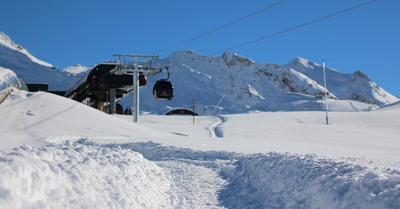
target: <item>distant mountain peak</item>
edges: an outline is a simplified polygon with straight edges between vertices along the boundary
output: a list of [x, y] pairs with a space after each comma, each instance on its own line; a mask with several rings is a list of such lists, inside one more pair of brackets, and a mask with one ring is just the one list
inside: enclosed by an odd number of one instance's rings
[[38, 64], [48, 67], [52, 68], [54, 67], [53, 65], [38, 59], [32, 55], [31, 54], [31, 53], [22, 46], [17, 44], [13, 41], [12, 41], [10, 37], [4, 33], [0, 31], [0, 47], [1, 45], [16, 51], [21, 52], [21, 53], [26, 55], [29, 59]]
[[322, 66], [318, 64], [307, 59], [299, 57], [297, 57], [292, 60], [292, 61], [288, 63], [288, 67], [289, 66], [293, 68], [297, 68], [308, 69], [305, 71], [311, 71], [319, 67], [321, 67]]
[[371, 79], [368, 77], [369, 76], [364, 73], [360, 71], [357, 71], [353, 73], [355, 76], [369, 80]]
[[240, 64], [242, 64], [248, 67], [249, 66], [255, 63], [255, 62], [248, 58], [237, 54], [232, 52], [227, 52], [223, 53], [222, 57], [224, 61], [227, 65], [228, 66], [232, 66]]
[[9, 36], [2, 32], [0, 32], [0, 44], [7, 47], [12, 48], [16, 48], [18, 47], [17, 44], [14, 43]]
[[[174, 85], [174, 99], [170, 101], [155, 101], [151, 87], [157, 80], [164, 79], [168, 75], [164, 73], [148, 76], [148, 86], [141, 88], [141, 96], [142, 110], [159, 114], [163, 114], [167, 109], [180, 108], [190, 108], [192, 98], [196, 98], [197, 111], [205, 113], [218, 109], [223, 113], [240, 113], [252, 111], [279, 111], [322, 110], [321, 99], [325, 91], [323, 77], [322, 66], [305, 58], [297, 57], [286, 65], [256, 63], [249, 58], [232, 52], [227, 52], [217, 57], [199, 54], [192, 50], [175, 51], [166, 58], [155, 59], [153, 63], [161, 66], [166, 65], [170, 66], [170, 74], [168, 78]], [[0, 66], [11, 69], [21, 78], [27, 82], [34, 83], [49, 83], [49, 90], [63, 91], [79, 86], [91, 68], [79, 65], [72, 66], [64, 69], [54, 69], [39, 62], [24, 48], [16, 44], [4, 33], [0, 33]], [[353, 74], [343, 73], [326, 67], [328, 93], [333, 102], [340, 103], [340, 107], [352, 111], [354, 103], [340, 100], [355, 100], [362, 109], [372, 109], [378, 106], [383, 106], [400, 100], [384, 90], [369, 79], [367, 75], [358, 70]], [[132, 99], [125, 98], [119, 103], [125, 107], [131, 107]]]

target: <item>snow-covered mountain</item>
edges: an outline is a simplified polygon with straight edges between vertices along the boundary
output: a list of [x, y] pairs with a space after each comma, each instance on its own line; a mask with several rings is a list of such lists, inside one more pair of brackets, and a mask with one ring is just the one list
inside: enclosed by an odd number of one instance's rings
[[[153, 63], [159, 66], [169, 66], [171, 75], [170, 80], [174, 86], [174, 97], [171, 101], [155, 100], [152, 94], [153, 86], [157, 80], [167, 77], [166, 72], [148, 77], [148, 85], [140, 89], [140, 111], [158, 114], [164, 114], [172, 109], [179, 108], [191, 109], [195, 97], [196, 111], [201, 114], [220, 113], [239, 113], [259, 111], [288, 111], [321, 110], [325, 108], [321, 99], [324, 93], [322, 67], [314, 62], [298, 57], [286, 65], [256, 63], [250, 59], [233, 53], [225, 53], [219, 57], [215, 57], [199, 54], [193, 51], [188, 50], [184, 51], [178, 51], [165, 58], [157, 59]], [[62, 69], [58, 69], [49, 64], [34, 58], [26, 49], [16, 44], [4, 33], [0, 33], [0, 66], [13, 70], [23, 81], [30, 83], [49, 83], [49, 90], [64, 91], [71, 89], [80, 84], [79, 81], [85, 78], [91, 67], [77, 65]], [[342, 73], [336, 70], [327, 68], [327, 86], [329, 93], [331, 110], [338, 111], [370, 110], [399, 101], [400, 100], [384, 90], [360, 71], [350, 74]], [[118, 102], [125, 108], [132, 107], [132, 99], [129, 95]]]
[[[209, 116], [198, 116], [192, 124], [192, 117], [153, 115], [143, 115], [139, 123], [132, 123], [132, 116], [107, 114], [67, 98], [44, 92], [30, 92], [13, 89], [0, 105], [0, 208], [329, 208], [400, 208], [400, 145], [398, 138], [400, 134], [400, 102], [395, 102], [376, 111], [364, 112], [332, 112], [329, 126], [324, 123], [325, 112], [266, 112]], [[214, 109], [213, 105], [222, 100], [219, 111], [292, 110], [323, 108], [319, 98], [323, 89], [312, 69], [320, 70], [320, 66], [298, 57], [286, 66], [255, 63], [249, 59], [232, 53], [227, 53], [218, 58], [198, 54], [191, 51], [175, 52], [170, 57], [157, 60], [155, 64], [171, 66], [171, 80], [175, 86], [175, 98], [171, 101], [160, 101], [152, 98], [152, 84], [158, 79], [167, 77], [165, 73], [149, 77], [149, 86], [141, 88], [142, 110], [155, 112], [191, 103], [192, 97], [196, 97], [196, 106], [206, 112]], [[367, 109], [371, 104], [337, 98], [343, 97], [342, 92], [354, 92], [374, 102], [391, 103], [391, 97], [361, 73], [343, 74], [328, 70], [336, 79], [327, 83], [330, 90], [330, 108], [348, 110]], [[0, 49], [8, 53], [10, 69], [3, 67], [0, 61], [0, 90], [10, 87], [9, 82], [18, 79], [13, 70], [19, 73], [18, 77], [28, 79], [37, 71], [42, 73], [42, 82], [51, 80], [54, 72], [67, 82], [84, 76], [88, 68], [79, 65], [61, 70], [35, 62], [25, 54], [9, 48], [3, 44]], [[48, 83], [52, 89], [65, 88], [68, 82]], [[39, 67], [14, 70], [20, 66]], [[354, 85], [345, 85], [354, 79]], [[364, 90], [374, 92], [368, 95]], [[305, 71], [298, 70], [302, 65]]]
[[[23, 47], [15, 43], [4, 33], [0, 32], [0, 66], [11, 70], [15, 72], [18, 77], [27, 83], [47, 83], [49, 86], [49, 90], [56, 91], [66, 91], [68, 87], [76, 84], [80, 77], [80, 75], [73, 72], [69, 72], [70, 69], [59, 69], [48, 63], [38, 59], [32, 55]], [[87, 71], [88, 68], [85, 67]]]
[[[367, 75], [360, 71], [357, 71], [351, 74], [342, 73], [333, 69], [328, 68], [326, 69], [327, 79], [327, 87], [329, 91], [338, 97], [345, 99], [353, 100], [367, 103], [376, 104], [380, 106], [391, 104], [397, 101], [397, 98], [386, 91], [377, 84], [370, 79]], [[297, 57], [287, 65], [289, 67], [303, 74], [322, 85], [323, 85], [323, 70], [322, 66], [308, 60], [301, 58]]]
[[[170, 79], [174, 86], [175, 97], [170, 101], [155, 101], [152, 95], [152, 85], [159, 79], [168, 77], [165, 73], [156, 75], [148, 78], [148, 88], [142, 86], [141, 93], [141, 110], [147, 112], [153, 112], [161, 114], [178, 107], [191, 109], [192, 99], [195, 98], [197, 110], [201, 114], [214, 112], [223, 113], [239, 113], [257, 111], [290, 111], [321, 110], [325, 108], [321, 99], [324, 93], [322, 70], [322, 66], [302, 58], [296, 58], [287, 65], [266, 64], [256, 63], [250, 59], [233, 53], [225, 53], [220, 57], [214, 57], [198, 54], [191, 50], [174, 52], [169, 57], [155, 61], [155, 63], [170, 66], [171, 75]], [[329, 98], [333, 111], [371, 110], [400, 100], [384, 90], [362, 73], [358, 71], [353, 74], [342, 73], [333, 69], [327, 68]], [[119, 102], [126, 107], [130, 107], [132, 103], [132, 98], [128, 96]]]

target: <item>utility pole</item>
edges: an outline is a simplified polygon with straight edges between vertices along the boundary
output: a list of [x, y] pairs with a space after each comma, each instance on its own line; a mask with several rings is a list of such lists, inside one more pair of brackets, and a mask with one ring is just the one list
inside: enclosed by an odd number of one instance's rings
[[326, 117], [326, 124], [328, 125], [329, 118], [328, 117], [328, 108], [327, 97], [327, 93], [326, 78], [325, 66], [325, 62], [323, 59], [323, 73], [324, 79], [325, 95], [325, 101]]
[[[136, 66], [133, 72], [133, 122], [139, 122], [139, 70]], [[137, 65], [137, 58], [136, 56], [135, 64]]]
[[193, 124], [195, 124], [195, 99], [193, 96]]

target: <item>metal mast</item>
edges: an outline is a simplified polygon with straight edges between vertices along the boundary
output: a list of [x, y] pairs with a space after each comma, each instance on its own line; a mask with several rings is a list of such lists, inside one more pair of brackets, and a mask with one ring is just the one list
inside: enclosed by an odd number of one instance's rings
[[[152, 68], [151, 63], [154, 58], [158, 58], [158, 56], [148, 55], [123, 54], [114, 54], [114, 57], [119, 57], [120, 64], [117, 69], [117, 70], [112, 73], [121, 74], [133, 74], [133, 108], [132, 112], [133, 116], [133, 120], [135, 123], [139, 122], [139, 73], [143, 73], [145, 75], [152, 75], [161, 72], [161, 69]], [[143, 65], [139, 65], [138, 58], [143, 58], [147, 60], [142, 61]]]
[[324, 79], [325, 95], [325, 101], [326, 117], [326, 123], [328, 126], [328, 120], [329, 122], [328, 115], [328, 108], [327, 97], [327, 93], [328, 89], [327, 91], [326, 80], [325, 64], [325, 62], [323, 59], [323, 73]]

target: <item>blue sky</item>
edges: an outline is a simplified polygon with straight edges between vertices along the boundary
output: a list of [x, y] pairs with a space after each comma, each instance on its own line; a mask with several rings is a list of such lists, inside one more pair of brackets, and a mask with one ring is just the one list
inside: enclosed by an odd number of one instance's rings
[[[264, 8], [282, 0], [204, 0], [200, 1], [184, 0], [117, 0], [113, 1], [103, 0], [92, 1], [73, 0], [65, 1], [43, 0], [16, 0], [10, 1], [2, 0], [0, 10], [0, 30], [10, 36], [12, 40], [28, 49], [33, 55], [60, 68], [78, 64], [89, 66], [112, 59], [114, 53], [139, 54], [151, 54], [216, 28]], [[367, 74], [370, 78], [392, 94], [400, 96], [400, 68], [397, 64], [400, 60], [400, 0], [379, 0], [370, 4], [343, 14], [236, 49], [231, 51], [250, 58], [257, 62], [266, 63], [286, 64], [297, 56], [319, 63], [324, 59], [327, 65], [342, 72], [350, 73], [359, 70]], [[368, 1], [366, 0], [288, 0], [280, 5], [198, 39], [159, 54], [160, 57], [166, 57], [173, 52], [179, 50], [190, 49], [202, 54], [210, 54], [296, 26]]]

